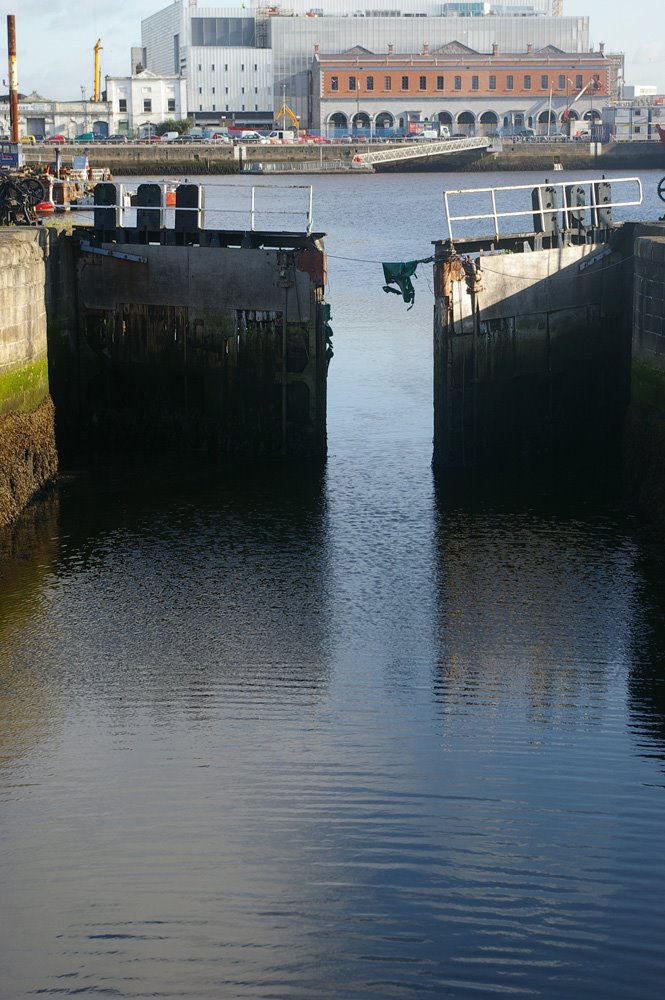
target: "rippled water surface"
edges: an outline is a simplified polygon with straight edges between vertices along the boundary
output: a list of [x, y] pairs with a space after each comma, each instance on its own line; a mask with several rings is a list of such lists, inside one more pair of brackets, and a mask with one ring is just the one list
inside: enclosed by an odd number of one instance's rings
[[[460, 488], [432, 477], [431, 267], [420, 267], [414, 310], [382, 291], [381, 261], [425, 258], [441, 232], [441, 189], [475, 182], [467, 176], [398, 175], [315, 179], [315, 227], [326, 231], [335, 351], [329, 378], [329, 459], [323, 471], [108, 468], [67, 471], [56, 490], [0, 540], [0, 998], [8, 1000], [36, 995], [185, 998], [376, 998], [435, 997], [656, 998], [663, 992], [665, 737], [663, 578], [643, 524], [622, 504], [613, 475], [550, 472]], [[655, 174], [647, 175], [646, 217], [658, 215]]]

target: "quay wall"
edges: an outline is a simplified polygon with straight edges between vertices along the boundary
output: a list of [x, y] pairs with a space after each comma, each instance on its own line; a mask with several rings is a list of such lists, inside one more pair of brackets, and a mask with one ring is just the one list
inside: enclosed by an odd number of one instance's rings
[[[367, 151], [368, 144], [299, 145], [245, 145], [239, 148], [212, 144], [166, 145], [100, 144], [85, 148], [93, 168], [109, 167], [114, 175], [186, 175], [230, 173], [238, 172], [241, 164], [260, 163], [310, 166], [313, 172], [329, 161], [343, 161], [351, 167], [354, 155]], [[552, 170], [555, 161], [560, 161], [564, 170], [608, 169], [615, 170], [658, 169], [665, 166], [665, 149], [661, 142], [609, 143], [602, 146], [573, 141], [560, 143], [514, 143], [503, 140], [500, 151], [486, 154], [477, 151], [378, 165], [378, 171], [439, 171], [443, 172], [476, 171]], [[27, 162], [49, 164], [54, 158], [54, 146], [33, 146], [24, 151]], [[82, 152], [82, 147], [59, 146], [64, 166], [70, 166], [73, 154]]]
[[325, 280], [325, 254], [313, 236], [292, 249], [230, 246], [170, 245], [141, 242], [139, 232], [119, 232], [127, 240], [119, 243], [98, 241], [102, 254], [89, 253], [80, 243], [87, 238], [78, 228], [58, 262], [61, 274], [71, 273], [75, 311], [59, 302], [57, 280], [52, 283], [53, 326], [50, 330], [53, 389], [64, 444], [69, 447], [158, 449], [257, 458], [285, 457], [322, 459], [326, 453], [326, 389], [329, 354], [329, 330], [323, 295]]
[[0, 229], [0, 526], [9, 524], [44, 485], [56, 475], [58, 466], [55, 436], [53, 404], [49, 394], [45, 294], [45, 269], [38, 231], [29, 229]]
[[630, 290], [624, 262], [631, 254], [627, 231], [620, 232], [613, 246], [586, 244], [533, 251], [482, 255], [476, 261], [451, 255], [435, 262], [434, 375], [434, 465], [448, 469], [480, 468], [506, 463], [528, 462], [555, 453], [571, 454], [619, 436], [629, 392], [630, 322]]
[[665, 373], [665, 224], [638, 227], [635, 243], [632, 353], [631, 366], [631, 395], [623, 439], [624, 465], [629, 489], [643, 508], [661, 520], [665, 517]]

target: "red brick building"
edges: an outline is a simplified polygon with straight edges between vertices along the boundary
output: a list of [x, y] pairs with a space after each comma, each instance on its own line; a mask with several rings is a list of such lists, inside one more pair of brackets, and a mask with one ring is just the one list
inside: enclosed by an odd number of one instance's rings
[[315, 129], [354, 127], [375, 129], [392, 128], [407, 130], [409, 122], [437, 120], [448, 125], [454, 133], [479, 134], [532, 128], [539, 133], [551, 131], [560, 131], [569, 118], [601, 121], [601, 107], [615, 97], [616, 63], [602, 51], [569, 55], [551, 45], [536, 51], [529, 45], [524, 53], [501, 53], [496, 44], [490, 53], [479, 53], [455, 41], [431, 52], [426, 45], [419, 54], [395, 54], [391, 48], [383, 56], [358, 47], [341, 54], [322, 54], [315, 50], [312, 74], [312, 109]]

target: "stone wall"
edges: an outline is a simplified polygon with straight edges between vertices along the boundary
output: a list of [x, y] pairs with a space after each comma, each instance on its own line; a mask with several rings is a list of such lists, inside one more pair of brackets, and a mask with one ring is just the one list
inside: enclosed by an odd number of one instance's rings
[[46, 317], [44, 294], [44, 263], [37, 230], [21, 229], [0, 230], [0, 526], [10, 523], [41, 487], [56, 475], [57, 469], [53, 405], [48, 394], [48, 375]]
[[[115, 176], [220, 174], [237, 172], [241, 163], [294, 164], [317, 171], [321, 161], [346, 161], [350, 166], [355, 154], [368, 151], [366, 143], [320, 145], [245, 145], [241, 148], [210, 144], [187, 146], [166, 144], [150, 145], [96, 145], [87, 149], [91, 167], [98, 168], [108, 167]], [[440, 172], [475, 171], [553, 170], [554, 161], [560, 162], [565, 170], [625, 170], [628, 174], [640, 169], [659, 169], [663, 163], [663, 145], [659, 142], [611, 143], [600, 145], [572, 141], [556, 143], [513, 143], [504, 139], [499, 151], [489, 154], [478, 151], [378, 165], [378, 171], [436, 171]], [[54, 147], [35, 146], [24, 149], [27, 162], [53, 162]], [[73, 155], [82, 153], [80, 146], [59, 147], [64, 166], [70, 166]]]
[[665, 225], [640, 226], [635, 242], [632, 355], [631, 372], [631, 401], [624, 434], [624, 467], [631, 492], [648, 512], [662, 518], [665, 514], [665, 376]]
[[555, 452], [568, 453], [619, 437], [628, 395], [628, 376], [630, 349], [629, 297], [624, 286], [625, 256], [631, 254], [620, 239], [614, 246], [595, 245], [567, 246], [530, 252], [482, 255], [475, 261], [454, 255], [435, 264], [434, 380], [434, 460], [436, 466], [459, 469], [531, 460]]
[[[283, 456], [320, 459], [326, 455], [326, 383], [328, 356], [326, 312], [323, 301], [325, 254], [314, 238], [304, 237], [298, 249], [158, 245], [141, 243], [104, 244], [105, 256], [76, 251], [77, 237], [73, 238], [78, 323], [57, 307], [56, 285], [49, 284], [54, 321], [49, 334], [53, 394], [58, 412], [59, 446], [183, 450], [255, 457]], [[61, 273], [68, 273], [71, 265], [61, 259]]]

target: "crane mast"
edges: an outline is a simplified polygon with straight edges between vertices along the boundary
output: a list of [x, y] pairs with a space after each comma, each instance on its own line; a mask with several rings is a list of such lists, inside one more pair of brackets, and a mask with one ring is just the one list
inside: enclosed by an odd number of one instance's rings
[[98, 39], [94, 47], [94, 73], [93, 96], [93, 101], [98, 102], [100, 101], [101, 89], [101, 84], [100, 51], [102, 50], [101, 39]]

